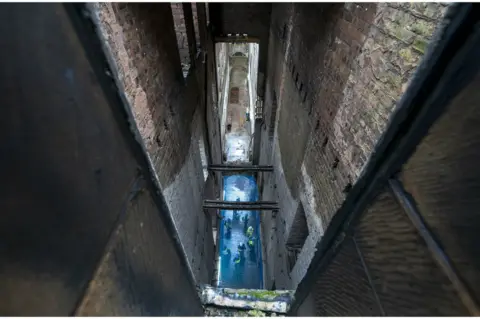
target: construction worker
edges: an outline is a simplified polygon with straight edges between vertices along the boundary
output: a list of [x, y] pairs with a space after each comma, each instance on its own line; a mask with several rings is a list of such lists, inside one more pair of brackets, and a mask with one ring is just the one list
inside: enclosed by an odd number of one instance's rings
[[233, 220], [235, 221], [240, 219], [239, 212], [235, 210], [233, 213]]
[[250, 238], [247, 242], [248, 247], [252, 249], [253, 247], [254, 249], [254, 238], [252, 238], [254, 237]]
[[226, 232], [225, 234], [226, 238], [230, 238], [231, 236], [232, 230], [232, 226], [231, 219], [227, 218], [224, 222], [224, 227], [225, 225]]
[[248, 238], [252, 237], [253, 235], [253, 233], [254, 231], [252, 226], [249, 226], [247, 229], [246, 234]]
[[231, 220], [232, 219], [228, 218], [224, 221], [224, 226], [226, 227], [227, 231], [231, 230], [232, 226], [231, 224]]
[[227, 247], [226, 246], [223, 252], [223, 255], [226, 256], [231, 256], [231, 250]]
[[241, 260], [241, 257], [239, 253], [238, 252], [233, 260], [235, 264], [239, 264]]
[[246, 248], [244, 243], [242, 243], [237, 247], [238, 249], [238, 251], [241, 257], [242, 256], [245, 254], [245, 249], [247, 249], [247, 246]]
[[243, 223], [243, 231], [246, 232], [247, 230], [249, 219], [248, 214], [244, 214], [246, 215], [243, 215], [241, 219]]

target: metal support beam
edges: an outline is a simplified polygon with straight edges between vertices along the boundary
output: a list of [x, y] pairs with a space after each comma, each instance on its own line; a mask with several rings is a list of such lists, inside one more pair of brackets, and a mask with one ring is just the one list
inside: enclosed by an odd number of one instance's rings
[[204, 200], [203, 207], [205, 209], [212, 208], [216, 209], [231, 210], [269, 210], [276, 211], [279, 209], [278, 204], [279, 203], [267, 201], [263, 202], [264, 201], [252, 202], [234, 202], [228, 201], [208, 200]]
[[234, 43], [259, 43], [260, 41], [259, 37], [255, 37], [240, 35], [234, 35], [228, 36], [217, 36], [214, 38], [214, 42], [217, 43], [223, 42]]
[[208, 166], [208, 170], [213, 171], [234, 172], [260, 172], [264, 171], [269, 172], [273, 172], [273, 166], [269, 165], [235, 165], [221, 164], [219, 165], [210, 165]]
[[204, 204], [203, 208], [213, 208], [225, 210], [242, 210], [246, 211], [249, 210], [253, 211], [262, 210], [267, 210], [276, 211], [278, 210], [278, 206], [250, 206], [246, 206], [232, 205], [228, 206], [226, 205], [208, 204]]
[[235, 205], [278, 205], [278, 202], [272, 201], [231, 201], [211, 200], [204, 200], [205, 205], [206, 204], [210, 204]]

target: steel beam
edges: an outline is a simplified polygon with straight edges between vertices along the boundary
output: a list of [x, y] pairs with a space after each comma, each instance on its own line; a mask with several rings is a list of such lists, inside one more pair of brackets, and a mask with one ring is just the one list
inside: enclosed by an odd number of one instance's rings
[[228, 206], [226, 205], [208, 204], [204, 204], [202, 208], [207, 209], [214, 208], [212, 209], [232, 210], [249, 210], [253, 211], [260, 210], [269, 210], [276, 211], [278, 210], [278, 206], [244, 206], [232, 205]]
[[274, 202], [261, 202], [263, 201], [255, 202], [239, 202], [223, 201], [209, 200], [205, 200], [203, 204], [203, 208], [206, 209], [212, 208], [216, 209], [231, 210], [271, 210], [275, 211], [279, 209], [278, 203]]
[[217, 43], [225, 42], [232, 43], [259, 43], [260, 39], [256, 37], [247, 36], [239, 35], [234, 35], [228, 36], [217, 36], [214, 38], [214, 42]]
[[241, 205], [239, 206], [248, 205], [278, 205], [278, 202], [272, 201], [231, 201], [211, 200], [204, 200], [205, 205], [206, 204], [210, 204], [229, 205]]
[[218, 165], [210, 165], [208, 166], [208, 170], [213, 171], [234, 172], [273, 172], [273, 166], [269, 165], [237, 165], [222, 164]]

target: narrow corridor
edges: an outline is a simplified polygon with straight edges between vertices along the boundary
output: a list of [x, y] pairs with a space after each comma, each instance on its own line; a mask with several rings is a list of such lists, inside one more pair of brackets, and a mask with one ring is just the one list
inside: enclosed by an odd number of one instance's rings
[[[221, 250], [218, 287], [238, 288], [263, 289], [262, 262], [261, 242], [259, 234], [260, 222], [259, 211], [238, 211], [226, 210], [221, 212], [222, 220], [223, 221], [220, 227], [220, 237], [219, 246]], [[246, 174], [237, 174], [224, 177], [224, 201], [258, 201], [258, 193], [257, 184], [254, 176]]]
[[[263, 289], [263, 283], [262, 247], [260, 237], [260, 217], [258, 211], [222, 210], [221, 215], [222, 221], [220, 226], [219, 255], [218, 287]], [[233, 67], [228, 80], [230, 88], [228, 102], [225, 110], [227, 114], [225, 126], [225, 163], [250, 163], [251, 136], [249, 87], [247, 70], [248, 66], [248, 57], [243, 54], [237, 53], [230, 57], [230, 63]], [[237, 174], [233, 175], [224, 175], [223, 180], [223, 201], [253, 202], [259, 200], [258, 188], [255, 176], [251, 174]]]

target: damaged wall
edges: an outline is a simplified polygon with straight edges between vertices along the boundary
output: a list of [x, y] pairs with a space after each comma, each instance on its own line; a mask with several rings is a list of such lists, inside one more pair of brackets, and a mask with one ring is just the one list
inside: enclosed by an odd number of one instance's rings
[[[102, 33], [106, 40], [108, 48], [113, 57], [121, 85], [124, 89], [126, 97], [132, 108], [139, 129], [152, 162], [156, 170], [159, 182], [176, 226], [190, 266], [198, 282], [210, 282], [213, 272], [213, 239], [210, 221], [202, 211], [202, 196], [204, 192], [205, 182], [202, 169], [201, 144], [208, 145], [204, 140], [205, 124], [204, 94], [202, 86], [205, 80], [205, 67], [190, 68], [186, 78], [183, 78], [180, 58], [183, 48], [178, 48], [170, 4], [123, 4], [104, 3], [94, 6], [98, 13]], [[196, 64], [202, 64], [201, 57]]]
[[[314, 253], [314, 246], [321, 238], [332, 217], [359, 176], [387, 123], [388, 119], [426, 49], [427, 44], [446, 9], [446, 4], [421, 3], [409, 4], [382, 3], [346, 4], [281, 4], [273, 6], [270, 32], [262, 139], [261, 164], [275, 165], [274, 174], [263, 174], [263, 200], [279, 200], [280, 211], [277, 216], [264, 215], [264, 241], [267, 245], [268, 263], [266, 287], [272, 286], [274, 277], [276, 289], [294, 289], [304, 275]], [[299, 204], [303, 208], [308, 224], [308, 236], [293, 268], [289, 270], [286, 244]]]

